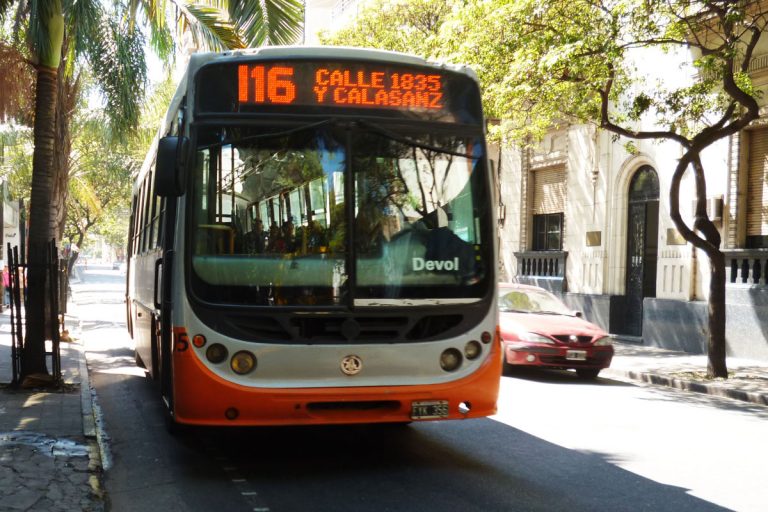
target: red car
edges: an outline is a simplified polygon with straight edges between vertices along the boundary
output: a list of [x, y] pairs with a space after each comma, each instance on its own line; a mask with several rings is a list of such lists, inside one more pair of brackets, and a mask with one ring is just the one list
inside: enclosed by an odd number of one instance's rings
[[601, 370], [610, 366], [614, 351], [611, 336], [599, 327], [583, 319], [580, 314], [571, 310], [553, 294], [539, 287], [515, 284], [499, 284], [500, 323], [505, 365], [525, 365], [546, 367], [556, 369], [575, 369], [578, 376], [583, 379], [595, 379]]

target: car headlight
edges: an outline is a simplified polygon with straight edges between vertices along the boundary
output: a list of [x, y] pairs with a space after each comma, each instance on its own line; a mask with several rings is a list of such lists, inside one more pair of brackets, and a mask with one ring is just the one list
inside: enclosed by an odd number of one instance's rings
[[594, 342], [594, 346], [609, 346], [613, 345], [613, 341], [611, 336], [604, 336], [599, 338]]
[[551, 344], [555, 344], [555, 341], [550, 338], [541, 335], [536, 333], [530, 332], [524, 332], [519, 335], [520, 342], [521, 341], [539, 343]]

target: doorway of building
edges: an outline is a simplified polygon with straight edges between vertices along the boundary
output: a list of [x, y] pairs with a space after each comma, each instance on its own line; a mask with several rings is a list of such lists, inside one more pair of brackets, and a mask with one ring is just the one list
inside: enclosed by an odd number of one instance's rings
[[656, 276], [658, 252], [659, 196], [659, 183], [656, 171], [651, 166], [643, 166], [637, 170], [632, 178], [629, 189], [628, 200], [626, 299], [624, 330], [627, 335], [642, 336], [643, 312], [643, 298], [656, 296]]

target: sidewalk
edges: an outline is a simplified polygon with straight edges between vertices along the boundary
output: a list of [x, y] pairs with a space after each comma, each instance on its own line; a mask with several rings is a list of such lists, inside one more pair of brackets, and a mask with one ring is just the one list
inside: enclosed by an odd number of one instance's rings
[[768, 406], [768, 362], [734, 358], [727, 358], [726, 362], [729, 373], [729, 379], [706, 379], [707, 355], [693, 355], [686, 353], [660, 349], [626, 341], [619, 338], [614, 345], [615, 354], [610, 368], [603, 370], [600, 375], [607, 378], [636, 381], [717, 396]]
[[[91, 393], [83, 348], [79, 342], [61, 343], [61, 364], [64, 387], [57, 391], [12, 389], [8, 385], [12, 379], [11, 354], [11, 329], [9, 311], [0, 312], [0, 511], [104, 511], [104, 504], [99, 488], [100, 459], [91, 404]], [[67, 314], [64, 325], [76, 338], [79, 330], [77, 318]]]

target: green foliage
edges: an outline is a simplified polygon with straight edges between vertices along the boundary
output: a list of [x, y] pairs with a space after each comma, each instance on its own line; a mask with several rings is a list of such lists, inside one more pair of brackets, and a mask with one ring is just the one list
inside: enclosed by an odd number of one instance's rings
[[28, 202], [30, 195], [30, 187], [32, 172], [32, 161], [33, 137], [32, 130], [25, 127], [10, 126], [0, 133], [0, 144], [4, 158], [4, 164], [1, 170], [4, 177], [8, 180], [10, 196], [15, 199], [23, 199]]
[[[696, 3], [686, 0], [571, 0], [567, 2], [541, 2], [537, 0], [468, 0], [463, 8], [455, 10], [441, 28], [441, 50], [449, 60], [468, 63], [476, 69], [483, 85], [486, 114], [502, 120], [501, 128], [505, 135], [520, 142], [536, 139], [563, 120], [598, 123], [607, 128], [620, 125], [627, 132], [633, 132], [637, 122], [647, 116], [662, 130], [673, 136], [692, 137], [727, 113], [734, 100], [733, 93], [725, 90], [724, 79], [736, 68], [735, 83], [750, 98], [758, 94], [748, 75], [739, 71], [740, 59], [745, 56], [746, 42], [752, 30], [763, 31], [765, 14], [742, 3], [723, 1]], [[685, 80], [649, 79], [649, 70], [658, 71], [646, 59], [689, 62], [674, 75]]]
[[239, 0], [235, 1], [221, 2], [227, 5], [230, 18], [236, 24], [241, 35], [247, 46], [254, 47], [265, 45], [273, 45], [296, 44], [301, 41], [304, 12], [304, 4], [302, 0]]
[[[91, 112], [85, 117], [77, 117], [74, 121], [73, 131], [76, 135], [73, 142], [65, 234], [71, 241], [81, 244], [90, 229], [110, 234], [110, 238], [119, 246], [125, 246], [127, 234], [127, 219], [124, 213], [128, 208], [132, 173], [136, 164], [131, 158], [126, 145], [114, 144], [110, 132], [106, 127], [104, 112]], [[117, 235], [116, 231], [121, 231], [123, 235]]]
[[163, 81], [152, 85], [143, 103], [138, 125], [130, 134], [122, 139], [126, 149], [126, 153], [130, 155], [136, 169], [140, 167], [156, 134], [177, 86], [171, 77], [166, 77]]
[[139, 114], [139, 107], [145, 87], [147, 69], [145, 60], [143, 35], [138, 29], [131, 30], [114, 19], [104, 17], [99, 22], [98, 27], [102, 37], [90, 39], [89, 55], [94, 74], [100, 85], [106, 100], [106, 111], [116, 135], [121, 135], [137, 125]]
[[321, 44], [375, 48], [414, 54], [427, 58], [435, 56], [439, 53], [439, 42], [437, 37], [441, 27], [454, 8], [458, 8], [463, 2], [456, 0], [373, 0], [364, 5], [358, 17], [348, 26], [334, 33], [325, 32], [320, 34]]
[[585, 8], [585, 2], [541, 2], [530, 0], [512, 2], [496, 1], [470, 1], [443, 28], [442, 35], [448, 59], [471, 64], [476, 70], [483, 85], [487, 117], [502, 119], [501, 130], [517, 141], [539, 138], [544, 132], [565, 119], [593, 119], [599, 116], [600, 100], [599, 89], [609, 76], [604, 63], [620, 60], [624, 52], [612, 40], [620, 21], [605, 17], [599, 10]]
[[68, 46], [69, 53], [68, 60], [73, 64], [76, 60], [76, 56], [85, 54], [88, 50], [91, 40], [94, 38], [94, 34], [98, 34], [100, 29], [99, 25], [102, 12], [102, 8], [98, 0], [77, 0], [69, 3], [65, 10], [65, 19], [68, 30], [68, 38], [70, 42]]

